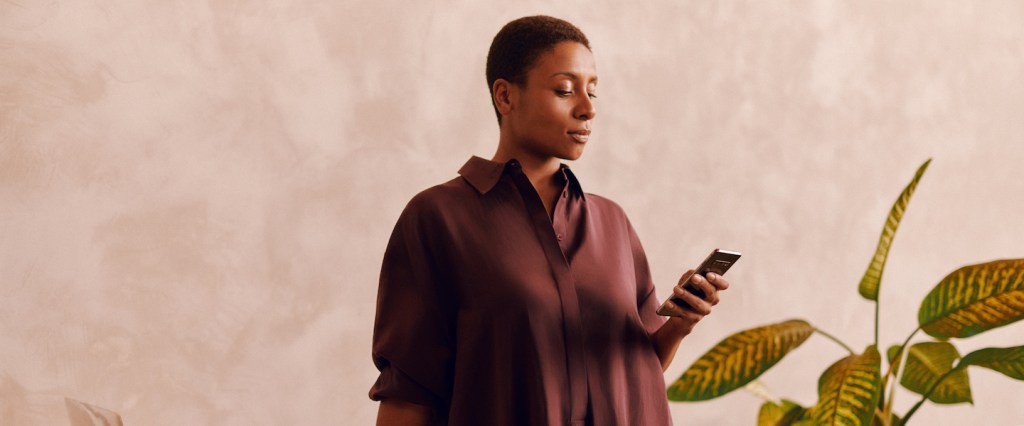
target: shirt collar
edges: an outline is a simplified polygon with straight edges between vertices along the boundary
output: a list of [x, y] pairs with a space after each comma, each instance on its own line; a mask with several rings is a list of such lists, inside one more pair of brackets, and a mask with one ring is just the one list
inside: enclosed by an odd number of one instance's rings
[[[477, 156], [472, 156], [460, 169], [458, 173], [475, 189], [481, 194], [485, 194], [493, 189], [505, 171], [519, 166], [517, 160], [513, 159], [505, 163], [501, 163], [487, 160]], [[560, 168], [568, 183], [570, 191], [574, 192], [581, 197], [585, 196], [577, 179], [567, 164], [561, 163]]]

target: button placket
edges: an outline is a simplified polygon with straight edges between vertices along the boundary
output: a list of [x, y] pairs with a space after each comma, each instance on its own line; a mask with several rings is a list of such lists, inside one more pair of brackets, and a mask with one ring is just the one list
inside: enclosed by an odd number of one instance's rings
[[566, 203], [556, 203], [554, 215], [549, 219], [539, 195], [521, 169], [516, 168], [511, 177], [523, 200], [528, 214], [531, 218], [536, 234], [550, 266], [562, 306], [562, 318], [565, 329], [564, 339], [570, 399], [570, 422], [582, 421], [586, 416], [589, 397], [587, 368], [584, 353], [586, 353], [583, 335], [582, 317], [574, 278], [561, 242], [564, 238]]

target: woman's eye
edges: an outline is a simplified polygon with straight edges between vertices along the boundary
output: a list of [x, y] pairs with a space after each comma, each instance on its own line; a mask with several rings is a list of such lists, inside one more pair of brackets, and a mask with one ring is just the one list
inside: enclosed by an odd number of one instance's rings
[[598, 97], [596, 93], [589, 93], [588, 96], [592, 99], [596, 99]]
[[560, 90], [555, 90], [556, 94], [561, 97], [566, 97], [572, 94], [572, 91]]

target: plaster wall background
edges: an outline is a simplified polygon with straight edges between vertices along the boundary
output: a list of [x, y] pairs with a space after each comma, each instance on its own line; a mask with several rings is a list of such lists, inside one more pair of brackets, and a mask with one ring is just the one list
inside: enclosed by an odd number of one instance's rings
[[[505, 22], [526, 14], [552, 14], [578, 24], [590, 37], [602, 80], [595, 132], [582, 159], [572, 165], [586, 190], [616, 199], [629, 214], [648, 252], [660, 297], [713, 246], [739, 249], [746, 254], [729, 275], [735, 287], [681, 348], [665, 379], [672, 380], [714, 343], [733, 331], [790, 318], [804, 318], [861, 349], [872, 341], [873, 306], [855, 293], [889, 208], [920, 162], [934, 158], [907, 212], [889, 257], [881, 293], [883, 346], [900, 342], [915, 326], [919, 301], [944, 275], [965, 264], [1024, 255], [1024, 3], [1018, 1], [652, 2], [451, 2], [55, 1], [0, 2], [0, 424], [65, 424], [64, 395], [119, 412], [128, 424], [371, 424], [377, 408], [365, 395], [376, 375], [369, 353], [378, 268], [391, 229], [407, 199], [428, 186], [450, 179], [469, 155], [491, 156], [498, 138], [482, 72], [490, 39]], [[975, 405], [925, 406], [914, 418], [921, 424], [1024, 425], [1023, 384], [987, 370], [971, 369]], [[819, 373], [846, 352], [817, 335], [761, 379], [774, 393], [812, 405]], [[707, 403], [671, 405], [677, 425], [745, 425], [754, 423], [760, 400], [741, 391]], [[956, 343], [961, 350], [1024, 344], [1021, 323]], [[904, 390], [896, 400], [901, 413], [918, 399]]]

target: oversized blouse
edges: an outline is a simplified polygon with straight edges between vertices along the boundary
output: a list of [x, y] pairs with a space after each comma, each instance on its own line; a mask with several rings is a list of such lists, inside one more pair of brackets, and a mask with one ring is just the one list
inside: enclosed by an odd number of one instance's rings
[[399, 217], [386, 250], [381, 270], [371, 356], [380, 374], [370, 391], [371, 400], [392, 398], [432, 407], [437, 425], [671, 425], [661, 365], [650, 336], [666, 321], [655, 313], [659, 303], [641, 243], [621, 207], [606, 198], [584, 192], [567, 165], [560, 166], [563, 189], [550, 219], [540, 198], [515, 159], [502, 164], [473, 156], [459, 171], [460, 176], [415, 195]]

